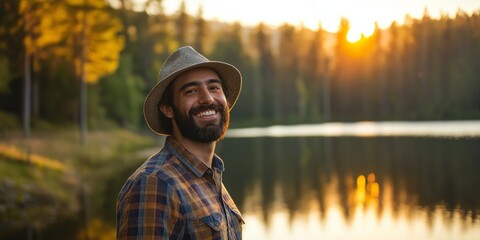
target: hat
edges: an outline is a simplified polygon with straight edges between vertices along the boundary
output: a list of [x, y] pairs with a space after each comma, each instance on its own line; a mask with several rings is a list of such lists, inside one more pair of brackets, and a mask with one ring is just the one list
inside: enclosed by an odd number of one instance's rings
[[226, 98], [230, 106], [230, 110], [232, 109], [240, 93], [242, 84], [242, 76], [238, 69], [232, 65], [224, 62], [216, 61], [211, 61], [199, 53], [189, 46], [185, 46], [179, 48], [169, 56], [163, 65], [159, 73], [158, 79], [159, 79], [158, 83], [151, 89], [144, 102], [144, 117], [149, 127], [155, 132], [162, 135], [171, 135], [170, 130], [166, 127], [170, 120], [163, 115], [159, 110], [158, 105], [168, 85], [181, 74], [186, 71], [196, 68], [203, 67], [209, 68], [217, 72], [222, 82], [223, 90]]

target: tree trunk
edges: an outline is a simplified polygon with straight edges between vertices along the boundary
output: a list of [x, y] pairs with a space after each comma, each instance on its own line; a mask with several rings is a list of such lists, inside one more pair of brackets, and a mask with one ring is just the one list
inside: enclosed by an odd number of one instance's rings
[[[25, 141], [27, 158], [30, 162], [30, 148], [29, 141], [31, 133], [31, 73], [31, 58], [29, 46], [25, 43], [24, 50], [25, 54], [24, 61], [24, 83], [23, 106], [23, 129]], [[24, 28], [26, 33], [25, 38], [27, 38], [31, 28], [29, 9], [27, 5], [27, 9], [25, 11], [25, 15]]]
[[324, 65], [325, 63], [324, 69], [327, 69], [324, 74], [322, 84], [323, 82], [322, 90], [323, 88], [323, 102], [322, 100], [323, 105], [322, 110], [323, 108], [323, 116], [324, 122], [330, 121], [331, 119], [331, 92], [330, 79], [328, 73], [329, 65], [329, 61], [330, 60], [326, 59]]
[[84, 0], [84, 8], [82, 24], [81, 41], [81, 52], [80, 75], [80, 127], [81, 143], [83, 146], [86, 142], [87, 128], [87, 94], [86, 75], [85, 71], [86, 55], [86, 45], [87, 41], [86, 36], [86, 28], [87, 0]]

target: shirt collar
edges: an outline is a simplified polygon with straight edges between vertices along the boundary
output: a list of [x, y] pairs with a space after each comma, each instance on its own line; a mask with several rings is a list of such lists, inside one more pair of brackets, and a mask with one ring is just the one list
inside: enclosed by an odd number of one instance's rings
[[[200, 160], [186, 149], [177, 141], [173, 137], [169, 136], [165, 142], [165, 148], [172, 153], [198, 177], [202, 176], [206, 173], [209, 168]], [[224, 171], [224, 167], [223, 160], [215, 154], [213, 158], [212, 164], [212, 168], [222, 172]]]

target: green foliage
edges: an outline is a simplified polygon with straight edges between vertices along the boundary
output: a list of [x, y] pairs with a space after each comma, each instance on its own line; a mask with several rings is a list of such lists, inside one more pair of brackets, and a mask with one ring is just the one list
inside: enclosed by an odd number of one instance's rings
[[20, 129], [20, 122], [18, 118], [13, 114], [2, 111], [0, 111], [0, 133], [3, 132], [16, 129]]
[[91, 84], [88, 87], [87, 95], [88, 124], [88, 128], [94, 131], [103, 129], [106, 130], [117, 128], [118, 126], [113, 120], [108, 118], [105, 108], [101, 102], [103, 98], [99, 92], [99, 86]]
[[55, 123], [67, 123], [72, 122], [72, 116], [75, 123], [78, 122], [80, 83], [76, 79], [73, 71], [69, 68], [68, 63], [63, 63], [59, 62], [55, 67], [51, 66], [51, 72], [47, 72], [37, 75], [41, 82], [39, 89], [40, 89], [41, 117]]
[[144, 86], [143, 79], [137, 75], [133, 73], [131, 56], [124, 54], [120, 60], [120, 66], [114, 74], [104, 78], [100, 82], [102, 100], [108, 116], [122, 126], [132, 128], [130, 129], [135, 129], [139, 127], [143, 119], [142, 110], [144, 97], [143, 92]]

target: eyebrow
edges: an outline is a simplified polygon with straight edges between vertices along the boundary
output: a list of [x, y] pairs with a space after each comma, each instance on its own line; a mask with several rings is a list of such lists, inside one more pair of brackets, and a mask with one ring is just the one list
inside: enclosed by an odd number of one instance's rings
[[[182, 91], [189, 87], [194, 86], [200, 86], [202, 83], [199, 81], [195, 81], [187, 83], [180, 87], [180, 91]], [[215, 83], [221, 84], [221, 80], [219, 79], [210, 79], [206, 81], [206, 84], [210, 84]]]

